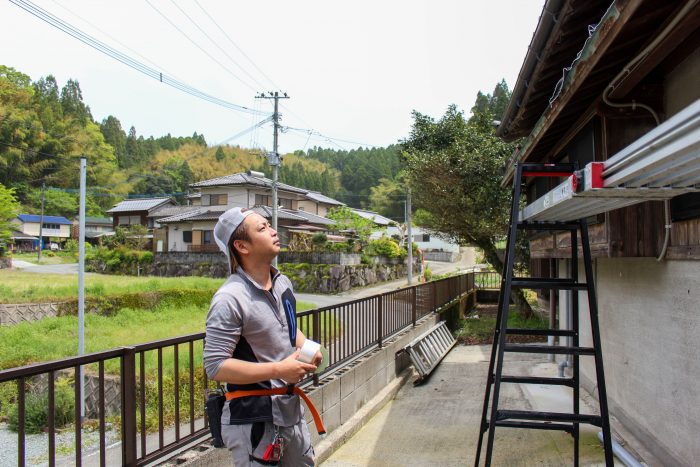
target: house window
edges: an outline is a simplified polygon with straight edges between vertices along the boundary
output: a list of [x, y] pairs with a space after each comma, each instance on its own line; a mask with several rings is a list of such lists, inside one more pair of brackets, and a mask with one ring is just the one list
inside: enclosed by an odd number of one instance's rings
[[51, 223], [44, 223], [42, 224], [44, 229], [53, 229], [57, 230], [60, 229], [60, 225], [59, 224]]
[[299, 206], [298, 209], [300, 211], [305, 211], [305, 207], [303, 206]]
[[184, 243], [192, 243], [192, 231], [183, 231], [182, 234]]
[[140, 224], [141, 220], [140, 216], [119, 216], [118, 219], [118, 225], [133, 225]]
[[265, 195], [255, 194], [255, 205], [264, 206], [271, 206], [271, 196], [267, 195]]
[[291, 210], [292, 208], [292, 200], [290, 199], [280, 198], [280, 204], [284, 209], [288, 209]]
[[227, 198], [227, 194], [202, 194], [202, 200], [201, 204], [204, 206], [208, 206], [227, 205], [228, 201]]
[[428, 234], [424, 233], [424, 234], [418, 236], [419, 238], [419, 240], [417, 241], [428, 242], [430, 241], [430, 234]]
[[209, 230], [204, 230], [206, 231], [202, 231], [202, 244], [206, 245], [211, 244], [213, 244], [213, 231]]

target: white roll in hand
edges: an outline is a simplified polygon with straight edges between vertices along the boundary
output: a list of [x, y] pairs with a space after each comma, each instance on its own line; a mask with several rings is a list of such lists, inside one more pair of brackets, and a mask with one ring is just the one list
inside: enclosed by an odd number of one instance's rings
[[321, 347], [319, 343], [311, 340], [310, 339], [306, 339], [301, 349], [297, 360], [310, 364], [314, 362], [314, 358], [319, 351]]

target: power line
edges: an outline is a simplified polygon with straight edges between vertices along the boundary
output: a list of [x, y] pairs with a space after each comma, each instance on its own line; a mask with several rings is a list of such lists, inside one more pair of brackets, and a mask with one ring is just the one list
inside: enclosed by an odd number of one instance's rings
[[231, 110], [248, 113], [256, 113], [252, 109], [218, 98], [166, 75], [161, 72], [142, 63], [98, 40], [27, 0], [10, 0], [12, 3], [45, 22], [100, 52], [143, 74], [157, 80], [162, 83], [198, 98]]
[[199, 2], [198, 0], [194, 0], [196, 4], [229, 41], [253, 66], [258, 72], [272, 84], [274, 89], [281, 89], [281, 87], [279, 86], [260, 69], [255, 63], [231, 38], [226, 32], [206, 10]]
[[52, 0], [52, 2], [62, 9], [85, 23], [100, 33], [103, 34], [127, 50], [133, 53], [155, 67], [161, 69], [180, 81], [182, 79], [161, 66], [127, 45], [107, 32], [103, 30], [82, 16], [67, 7], [57, 0]]
[[342, 142], [355, 145], [369, 147], [377, 147], [377, 145], [348, 140], [337, 138], [331, 137], [323, 134], [315, 130], [311, 129], [298, 128], [286, 126], [282, 129], [305, 133], [309, 135], [317, 136], [325, 140], [330, 141], [330, 140], [335, 141]]
[[148, 0], [145, 0], [147, 4], [167, 22], [189, 41], [191, 43], [206, 55], [228, 73], [238, 81], [252, 90], [255, 91], [256, 89], [248, 83], [244, 81], [232, 71], [191, 38], [178, 26]]
[[234, 58], [229, 55], [227, 51], [220, 46], [191, 16], [173, 0], [170, 0], [173, 5], [217, 48], [237, 67], [251, 79], [257, 84], [264, 88], [265, 86], [253, 76], [238, 63]]

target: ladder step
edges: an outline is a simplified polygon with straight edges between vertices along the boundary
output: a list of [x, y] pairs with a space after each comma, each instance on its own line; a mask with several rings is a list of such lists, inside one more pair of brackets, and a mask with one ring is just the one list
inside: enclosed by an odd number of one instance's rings
[[570, 336], [572, 337], [576, 335], [575, 331], [571, 330], [549, 329], [538, 329], [516, 328], [506, 328], [506, 334], [519, 335], [525, 335], [548, 336]]
[[588, 347], [551, 346], [545, 345], [515, 344], [505, 344], [503, 348], [506, 352], [538, 353], [546, 354], [581, 355], [595, 355], [595, 349]]
[[584, 423], [599, 426], [601, 425], [601, 418], [599, 415], [550, 412], [524, 411], [513, 410], [498, 410], [496, 416], [498, 421], [509, 420], [524, 420], [547, 421], [571, 423]]
[[580, 227], [578, 223], [572, 222], [549, 222], [545, 223], [531, 222], [518, 222], [517, 227], [523, 230], [546, 231], [575, 231]]
[[569, 378], [538, 377], [512, 376], [501, 376], [501, 382], [506, 383], [540, 384], [549, 385], [556, 385], [563, 386], [574, 387], [573, 379]]
[[513, 288], [544, 289], [584, 290], [588, 288], [586, 283], [578, 283], [568, 279], [546, 278], [513, 278], [511, 283]]
[[[497, 421], [494, 425], [498, 427], [519, 428], [565, 431], [569, 433], [573, 433], [573, 424], [552, 423], [546, 422], [510, 421]], [[486, 429], [488, 429], [487, 425]]]

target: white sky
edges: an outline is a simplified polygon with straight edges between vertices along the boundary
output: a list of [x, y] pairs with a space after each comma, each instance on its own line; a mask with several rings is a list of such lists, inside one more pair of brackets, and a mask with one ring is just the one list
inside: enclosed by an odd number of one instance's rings
[[[254, 63], [292, 98], [284, 102], [282, 125], [313, 129], [335, 138], [383, 147], [409, 135], [412, 109], [438, 118], [452, 102], [468, 112], [478, 91], [490, 92], [503, 77], [512, 89], [545, 0], [485, 0], [321, 1], [228, 1], [198, 0], [205, 9]], [[144, 136], [204, 134], [210, 144], [218, 143], [255, 124], [254, 117], [210, 104], [168, 87], [92, 49], [5, 0], [0, 5], [0, 64], [13, 67], [37, 79], [52, 73], [62, 87], [69, 78], [77, 79], [94, 118], [99, 121], [111, 114], [119, 118], [125, 131], [132, 125]], [[72, 1], [34, 0], [35, 4], [116, 49], [202, 91], [233, 103], [272, 112], [270, 102], [253, 99], [258, 91], [276, 90], [215, 26], [193, 0], [175, 0], [255, 81], [215, 46], [178, 10], [172, 0], [151, 0], [152, 5], [231, 71], [226, 71], [163, 19], [146, 1]], [[316, 145], [348, 149], [357, 145], [327, 141], [290, 131], [279, 135], [281, 153]], [[271, 150], [271, 124], [230, 142], [246, 147], [256, 144]], [[234, 74], [251, 87], [241, 83]]]

